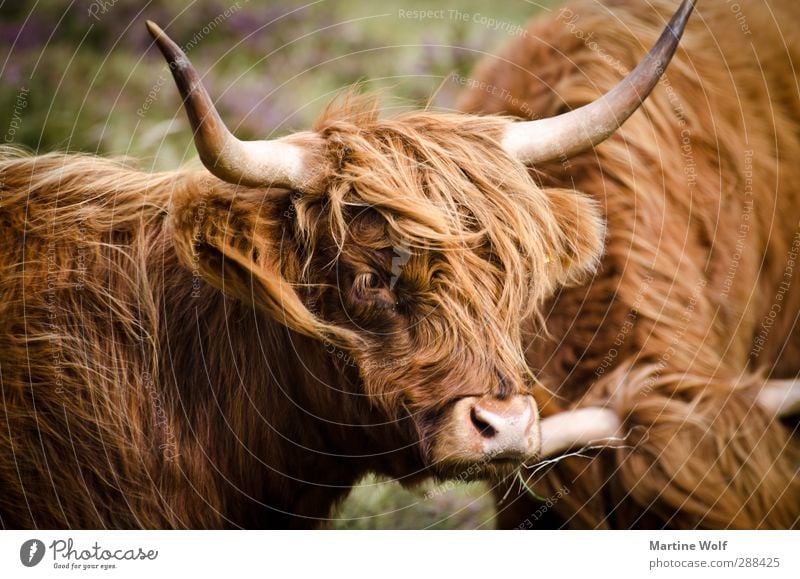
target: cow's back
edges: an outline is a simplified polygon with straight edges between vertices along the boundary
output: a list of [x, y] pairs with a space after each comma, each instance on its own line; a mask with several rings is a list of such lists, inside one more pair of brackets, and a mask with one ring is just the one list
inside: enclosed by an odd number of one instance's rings
[[153, 249], [167, 197], [160, 179], [101, 158], [52, 154], [36, 157], [5, 147], [0, 153], [0, 261], [0, 364], [3, 412], [0, 433], [0, 524], [5, 527], [155, 527], [173, 524], [153, 482], [160, 465], [151, 426], [156, 417], [154, 384], [147, 382], [148, 372], [156, 372], [154, 337], [156, 310], [144, 262]]

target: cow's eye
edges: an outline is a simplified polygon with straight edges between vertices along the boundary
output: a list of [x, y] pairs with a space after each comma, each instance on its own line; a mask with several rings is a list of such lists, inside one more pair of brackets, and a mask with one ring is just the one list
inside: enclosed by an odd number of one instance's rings
[[355, 285], [358, 290], [372, 290], [380, 288], [382, 286], [382, 282], [379, 276], [373, 272], [365, 272], [358, 275], [355, 280]]
[[380, 312], [395, 310], [396, 298], [389, 286], [388, 278], [375, 270], [371, 270], [355, 274], [347, 299], [348, 306], [353, 308], [351, 313], [364, 321]]

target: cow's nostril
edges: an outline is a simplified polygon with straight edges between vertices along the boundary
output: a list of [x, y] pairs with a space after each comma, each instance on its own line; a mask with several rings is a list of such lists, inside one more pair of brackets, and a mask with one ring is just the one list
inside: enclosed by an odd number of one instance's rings
[[475, 406], [470, 410], [470, 418], [474, 426], [483, 438], [493, 438], [497, 433], [496, 429], [492, 425], [478, 417]]

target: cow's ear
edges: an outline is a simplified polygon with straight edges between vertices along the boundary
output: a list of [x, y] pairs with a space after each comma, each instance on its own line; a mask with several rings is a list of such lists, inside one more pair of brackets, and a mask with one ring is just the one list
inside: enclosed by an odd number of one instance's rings
[[581, 281], [588, 274], [593, 273], [603, 252], [605, 235], [605, 220], [599, 203], [588, 195], [573, 190], [553, 188], [546, 191], [557, 226], [557, 232], [553, 244], [553, 252], [548, 258], [558, 284], [572, 284]]
[[291, 208], [290, 191], [255, 189], [234, 186], [215, 180], [209, 184], [177, 192], [171, 206], [171, 226], [177, 254], [183, 265], [191, 271], [193, 278], [199, 278], [231, 297], [251, 305], [293, 330], [312, 337], [330, 339], [338, 330], [321, 322], [308, 308], [298, 294], [298, 248], [286, 230], [287, 212]]

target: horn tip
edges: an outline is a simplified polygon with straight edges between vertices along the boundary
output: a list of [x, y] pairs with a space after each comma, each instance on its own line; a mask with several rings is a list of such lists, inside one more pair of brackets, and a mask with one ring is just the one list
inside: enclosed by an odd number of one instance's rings
[[154, 21], [150, 20], [146, 20], [146, 26], [149, 32], [154, 39], [159, 39], [164, 33], [162, 29]]

